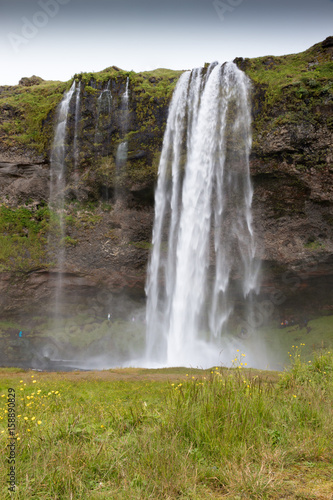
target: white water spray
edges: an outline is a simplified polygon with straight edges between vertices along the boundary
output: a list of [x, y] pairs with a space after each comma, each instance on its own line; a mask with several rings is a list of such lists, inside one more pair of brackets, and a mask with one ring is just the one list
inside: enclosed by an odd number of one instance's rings
[[[129, 108], [129, 79], [127, 76], [125, 91], [122, 96], [121, 103], [121, 132], [123, 137], [127, 132], [128, 128]], [[116, 166], [118, 171], [124, 166], [127, 160], [128, 152], [128, 141], [124, 141], [119, 144], [117, 149], [116, 158]]]
[[[64, 194], [66, 182], [66, 166], [65, 162], [66, 156], [66, 147], [67, 125], [69, 108], [72, 97], [75, 91], [75, 80], [69, 91], [65, 93], [58, 109], [57, 122], [51, 153], [50, 184], [50, 204], [53, 210], [58, 214], [60, 234], [58, 234], [54, 237], [50, 236], [49, 241], [49, 245], [56, 253], [58, 277], [56, 283], [54, 317], [58, 319], [61, 315], [60, 308], [60, 301], [62, 290], [62, 276], [64, 268], [65, 254], [64, 242], [63, 241], [65, 234], [65, 227], [63, 214], [64, 210]], [[55, 248], [57, 245], [59, 248]]]
[[155, 219], [153, 233], [153, 248], [149, 265], [146, 290], [147, 294], [147, 364], [207, 366], [230, 360], [236, 343], [232, 341], [241, 330], [250, 335], [249, 319], [253, 297], [258, 291], [258, 266], [255, 260], [255, 244], [252, 226], [251, 206], [253, 193], [249, 173], [249, 154], [251, 146], [251, 119], [249, 97], [249, 80], [232, 62], [221, 65], [214, 63], [206, 71], [199, 69], [184, 73], [177, 84], [170, 107], [159, 168], [158, 184], [155, 196]]
[[[97, 116], [96, 121], [94, 143], [95, 141], [95, 147], [98, 148], [98, 154], [103, 156], [105, 152], [105, 148], [103, 143], [104, 135], [106, 131], [110, 131], [111, 118], [112, 100], [112, 96], [110, 88], [110, 79], [107, 83], [106, 88], [102, 90], [97, 100]], [[110, 132], [108, 132], [108, 143], [110, 139]]]
[[78, 133], [80, 117], [80, 107], [81, 85], [81, 81], [80, 81], [76, 90], [75, 112], [75, 118], [74, 139], [73, 147], [74, 165], [74, 173], [78, 172], [77, 171], [78, 164], [79, 160], [79, 154]]

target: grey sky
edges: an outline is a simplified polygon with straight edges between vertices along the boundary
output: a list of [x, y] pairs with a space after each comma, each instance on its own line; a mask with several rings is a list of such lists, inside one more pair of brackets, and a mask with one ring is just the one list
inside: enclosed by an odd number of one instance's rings
[[21, 77], [35, 74], [45, 79], [69, 80], [75, 73], [83, 71], [99, 71], [114, 64], [124, 69], [139, 71], [163, 67], [178, 69], [187, 69], [215, 60], [222, 62], [238, 56], [251, 57], [270, 54], [277, 55], [301, 51], [333, 34], [333, 0], [115, 0], [0, 0], [0, 45], [1, 63], [0, 84], [16, 84]]

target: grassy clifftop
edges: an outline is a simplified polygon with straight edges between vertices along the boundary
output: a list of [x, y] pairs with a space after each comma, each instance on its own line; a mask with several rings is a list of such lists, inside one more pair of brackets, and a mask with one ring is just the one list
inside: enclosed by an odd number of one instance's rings
[[299, 90], [300, 96], [306, 96], [309, 90], [321, 86], [324, 93], [333, 95], [333, 84], [332, 80], [333, 64], [332, 58], [333, 50], [333, 37], [330, 37], [323, 42], [317, 44], [305, 51], [300, 53], [282, 56], [270, 56], [248, 59], [237, 58], [236, 61], [246, 72], [255, 83], [264, 84], [268, 85], [270, 99], [269, 103], [273, 104], [275, 99], [282, 96], [286, 88], [293, 87]]
[[[301, 53], [282, 56], [270, 56], [248, 59], [236, 58], [235, 63], [248, 74], [254, 84], [253, 106], [255, 119], [254, 124], [254, 133], [255, 145], [262, 131], [266, 132], [286, 123], [298, 122], [300, 118], [315, 125], [320, 121], [323, 114], [328, 127], [331, 131], [333, 127], [333, 118], [327, 107], [333, 105], [333, 36]], [[0, 87], [0, 150], [30, 150], [48, 159], [53, 133], [55, 112], [65, 90], [69, 89], [71, 82], [42, 81], [38, 84], [27, 86]], [[181, 72], [165, 69], [136, 73], [132, 71], [125, 71], [113, 66], [96, 73], [81, 73], [74, 76], [76, 81], [81, 81], [86, 95], [97, 99], [102, 88], [110, 81], [114, 87], [120, 88], [128, 78], [137, 119], [136, 127], [144, 127], [151, 117], [151, 113], [159, 107], [167, 107], [173, 91]]]
[[1, 149], [9, 149], [15, 147], [21, 149], [26, 148], [34, 150], [37, 153], [42, 154], [48, 146], [53, 129], [53, 121], [49, 119], [52, 115], [56, 107], [61, 100], [67, 84], [62, 82], [44, 82], [40, 84], [31, 86], [0, 87], [0, 110], [1, 114], [0, 125], [0, 133]]
[[[0, 150], [8, 150], [15, 148], [19, 150], [29, 149], [47, 159], [53, 135], [55, 113], [64, 93], [71, 85], [72, 80], [67, 82], [43, 81], [39, 84], [26, 86], [21, 85], [9, 87], [0, 87]], [[162, 101], [167, 106], [181, 71], [176, 71], [165, 69], [157, 69], [153, 71], [139, 73], [124, 71], [113, 66], [97, 73], [85, 73], [77, 74], [73, 77], [78, 83], [79, 79], [83, 84], [86, 94], [98, 97], [100, 91], [109, 80], [115, 85], [119, 85], [129, 78], [130, 86], [135, 95], [135, 98], [141, 102], [141, 107], [156, 104], [157, 100]], [[146, 118], [143, 111], [140, 118]]]
[[[284, 126], [302, 125], [307, 128], [306, 134], [314, 128], [324, 128], [329, 131], [333, 130], [333, 37], [330, 37], [301, 53], [275, 57], [271, 56], [249, 59], [237, 58], [235, 61], [241, 69], [245, 71], [254, 84], [253, 108], [254, 116], [254, 148], [259, 148], [266, 136]], [[325, 164], [322, 158], [313, 159], [301, 157], [297, 163], [304, 166], [305, 161], [309, 166], [316, 166]]]

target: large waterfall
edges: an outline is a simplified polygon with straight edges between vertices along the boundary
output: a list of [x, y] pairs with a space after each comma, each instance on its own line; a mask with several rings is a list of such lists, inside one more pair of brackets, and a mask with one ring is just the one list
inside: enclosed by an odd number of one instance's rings
[[255, 241], [252, 226], [251, 206], [253, 193], [249, 173], [249, 154], [251, 146], [251, 120], [248, 78], [233, 63], [219, 64], [215, 63], [207, 67], [183, 73], [176, 87], [170, 107], [159, 168], [158, 182], [155, 198], [155, 219], [153, 231], [153, 247], [149, 265], [146, 289], [147, 295], [147, 362], [151, 364], [210, 366], [219, 362], [230, 361], [233, 350], [240, 338], [253, 334], [250, 320], [253, 298], [258, 290], [258, 266], [255, 260]]

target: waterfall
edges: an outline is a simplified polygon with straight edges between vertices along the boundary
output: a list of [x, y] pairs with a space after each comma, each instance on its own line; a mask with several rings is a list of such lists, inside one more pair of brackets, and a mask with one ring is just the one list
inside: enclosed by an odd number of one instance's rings
[[111, 116], [112, 100], [112, 96], [110, 88], [110, 79], [107, 83], [106, 88], [102, 90], [97, 100], [97, 113], [95, 131], [95, 139], [94, 137], [95, 148], [98, 148], [99, 154], [103, 156], [108, 148], [108, 144], [106, 148], [105, 149], [103, 142], [104, 138], [105, 130], [108, 130], [108, 143], [110, 142], [110, 134]]
[[251, 145], [251, 120], [248, 77], [232, 63], [221, 64], [213, 63], [206, 71], [202, 68], [183, 73], [176, 87], [170, 106], [159, 167], [158, 182], [155, 197], [155, 218], [153, 230], [153, 247], [149, 264], [146, 288], [147, 298], [146, 322], [147, 362], [176, 366], [183, 365], [210, 366], [222, 361], [227, 349], [226, 344], [241, 331], [249, 335], [251, 328], [246, 322], [251, 312], [253, 297], [259, 290], [258, 269], [255, 259], [255, 240], [252, 227], [251, 207], [253, 194], [249, 172], [249, 156]]
[[66, 92], [59, 106], [57, 114], [57, 122], [54, 139], [51, 151], [51, 172], [50, 170], [51, 178], [51, 201], [54, 202], [55, 198], [59, 199], [59, 194], [63, 190], [65, 181], [64, 173], [65, 163], [66, 144], [67, 124], [69, 105], [74, 92], [75, 92], [75, 81], [74, 81], [69, 91]]
[[[125, 90], [122, 96], [121, 105], [121, 134], [123, 138], [126, 134], [128, 129], [129, 107], [129, 77], [127, 77]], [[128, 152], [128, 141], [124, 141], [119, 144], [117, 149], [116, 158], [116, 162], [117, 172], [122, 167], [123, 167], [127, 160]]]
[[81, 85], [81, 81], [80, 81], [76, 90], [75, 114], [75, 118], [74, 139], [73, 149], [74, 163], [74, 173], [77, 173], [77, 169], [79, 160], [79, 156], [78, 135], [78, 130], [80, 118], [80, 105]]
[[50, 184], [50, 205], [54, 211], [59, 215], [59, 233], [55, 235], [50, 235], [49, 240], [49, 246], [56, 255], [58, 276], [56, 283], [54, 317], [58, 319], [61, 315], [60, 310], [60, 301], [62, 289], [62, 276], [65, 258], [65, 250], [64, 246], [65, 228], [63, 213], [64, 209], [64, 192], [66, 184], [66, 178], [65, 174], [66, 170], [65, 160], [66, 156], [66, 147], [67, 125], [70, 102], [75, 91], [75, 80], [69, 91], [66, 92], [58, 108], [57, 117], [57, 121], [54, 139], [51, 151]]
[[128, 143], [126, 140], [118, 145], [116, 156], [116, 165], [118, 171], [125, 163], [126, 163], [128, 154]]
[[105, 96], [107, 104], [107, 112], [110, 117], [111, 112], [112, 98], [111, 90], [110, 89], [111, 82], [112, 81], [108, 80], [106, 88], [103, 94]]

